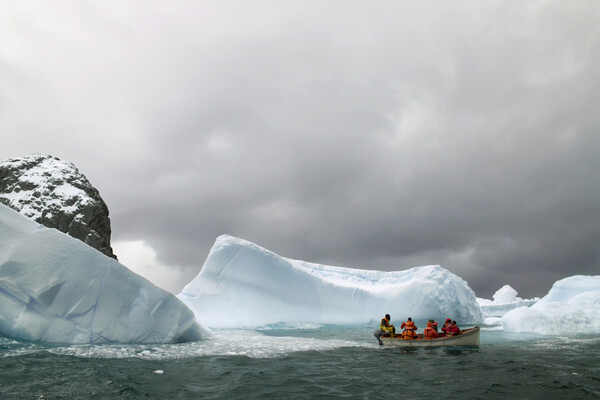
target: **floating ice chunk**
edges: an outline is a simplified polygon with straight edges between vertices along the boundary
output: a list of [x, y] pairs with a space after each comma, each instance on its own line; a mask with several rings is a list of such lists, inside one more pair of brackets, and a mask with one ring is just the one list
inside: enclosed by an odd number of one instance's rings
[[174, 296], [156, 287], [117, 262], [76, 239], [53, 229], [43, 227], [5, 206], [0, 204], [0, 334], [16, 339], [56, 343], [91, 344], [112, 342], [131, 343], [164, 343], [197, 340], [202, 338], [202, 329], [196, 322], [192, 312]]
[[279, 323], [365, 324], [374, 319], [378, 322], [387, 312], [392, 315], [393, 323], [398, 323], [410, 316], [414, 319], [443, 318], [450, 317], [464, 324], [481, 322], [483, 317], [474, 293], [461, 278], [438, 266], [425, 266], [402, 271], [387, 272], [328, 266], [284, 258], [245, 240], [224, 235], [218, 237], [199, 275], [186, 286], [178, 297], [193, 310], [198, 320], [204, 325], [210, 327], [256, 327]]
[[518, 292], [509, 285], [505, 285], [496, 292], [493, 296], [494, 302], [499, 303], [510, 303], [521, 299], [517, 297]]
[[500, 317], [509, 311], [516, 308], [525, 306], [529, 307], [537, 302], [540, 298], [528, 299], [523, 299], [517, 296], [518, 292], [509, 285], [505, 285], [497, 291], [493, 296], [494, 301], [477, 297], [477, 301], [481, 308], [485, 318], [487, 319], [493, 317]]
[[501, 320], [504, 330], [510, 332], [529, 332], [543, 334], [559, 334], [600, 333], [600, 275], [590, 276], [576, 275], [556, 282], [546, 296], [541, 299], [529, 308], [525, 307], [518, 308], [506, 313]]

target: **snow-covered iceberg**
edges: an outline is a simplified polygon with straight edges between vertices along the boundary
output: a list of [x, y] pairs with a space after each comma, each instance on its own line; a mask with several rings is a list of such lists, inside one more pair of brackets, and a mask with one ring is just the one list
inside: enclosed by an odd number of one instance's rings
[[536, 303], [540, 298], [528, 299], [523, 299], [517, 296], [518, 292], [509, 285], [505, 285], [493, 294], [493, 300], [478, 298], [476, 299], [481, 308], [485, 318], [496, 317], [501, 317], [509, 311], [519, 307], [528, 307]]
[[208, 327], [257, 327], [270, 324], [303, 322], [341, 324], [364, 324], [374, 320], [378, 321], [387, 313], [391, 314], [394, 324], [410, 316], [415, 320], [433, 318], [440, 320], [450, 317], [462, 324], [480, 323], [483, 317], [474, 293], [463, 279], [438, 266], [428, 266], [389, 272], [355, 269], [322, 265], [281, 257], [253, 243], [226, 235], [217, 238], [201, 271], [177, 296], [193, 310], [199, 322]]
[[192, 312], [174, 296], [160, 289], [117, 262], [78, 240], [56, 230], [44, 227], [5, 206], [0, 204], [0, 334], [11, 338], [54, 343], [93, 344], [113, 342], [128, 343], [161, 343], [197, 340], [202, 338], [202, 328], [196, 321]]
[[555, 282], [548, 294], [530, 307], [523, 307], [507, 312], [500, 320], [505, 331], [510, 332], [527, 332], [543, 334], [557, 334], [600, 333], [600, 275], [594, 276], [575, 275]]

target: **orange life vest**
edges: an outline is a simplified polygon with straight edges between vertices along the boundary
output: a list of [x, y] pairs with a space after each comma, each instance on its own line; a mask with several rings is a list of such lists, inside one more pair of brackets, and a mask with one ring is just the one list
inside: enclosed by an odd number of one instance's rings
[[401, 327], [404, 328], [403, 334], [403, 338], [406, 339], [413, 339], [417, 338], [416, 329], [416, 327], [413, 321], [407, 321], [403, 323]]
[[432, 327], [429, 326], [424, 329], [424, 337], [427, 338], [435, 338], [439, 337], [439, 334], [435, 331], [436, 330]]

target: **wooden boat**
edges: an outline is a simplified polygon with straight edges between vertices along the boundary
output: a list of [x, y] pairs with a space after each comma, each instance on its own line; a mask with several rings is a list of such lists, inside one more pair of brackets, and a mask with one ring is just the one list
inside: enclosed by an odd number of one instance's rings
[[402, 339], [401, 335], [396, 335], [394, 338], [382, 336], [382, 332], [380, 330], [376, 330], [374, 334], [380, 345], [386, 346], [407, 347], [426, 347], [449, 346], [479, 346], [479, 338], [480, 330], [479, 326], [475, 326], [475, 327], [463, 330], [462, 330], [461, 334], [430, 339], [424, 339], [422, 334], [419, 334], [419, 339]]

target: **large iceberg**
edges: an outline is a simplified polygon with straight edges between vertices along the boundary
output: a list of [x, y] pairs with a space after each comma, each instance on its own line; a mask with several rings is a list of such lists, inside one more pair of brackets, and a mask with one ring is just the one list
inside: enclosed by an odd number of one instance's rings
[[530, 307], [521, 307], [508, 312], [500, 320], [505, 331], [510, 332], [527, 332], [543, 334], [555, 334], [600, 333], [600, 276], [589, 276], [577, 275], [555, 282], [548, 294]]
[[5, 206], [0, 204], [0, 334], [17, 339], [54, 343], [95, 344], [112, 342], [129, 343], [161, 343], [197, 340], [202, 338], [202, 328], [196, 321], [192, 312], [174, 296], [160, 289], [117, 262], [78, 240], [56, 230], [44, 227]]
[[496, 317], [501, 317], [509, 311], [516, 308], [525, 306], [528, 307], [536, 303], [540, 298], [527, 299], [523, 299], [517, 296], [518, 292], [509, 285], [505, 285], [497, 291], [495, 293], [492, 300], [477, 298], [477, 301], [481, 308], [485, 318]]
[[462, 324], [480, 323], [483, 317], [474, 293], [463, 279], [438, 266], [428, 266], [389, 272], [355, 269], [322, 265], [281, 257], [253, 243], [227, 235], [218, 237], [197, 277], [186, 286], [178, 297], [193, 310], [198, 320], [205, 326], [218, 328], [233, 327], [255, 327], [279, 323], [299, 323], [365, 324], [381, 318], [387, 313], [391, 314], [394, 324], [410, 316], [417, 321], [432, 318], [440, 320], [450, 317]]

